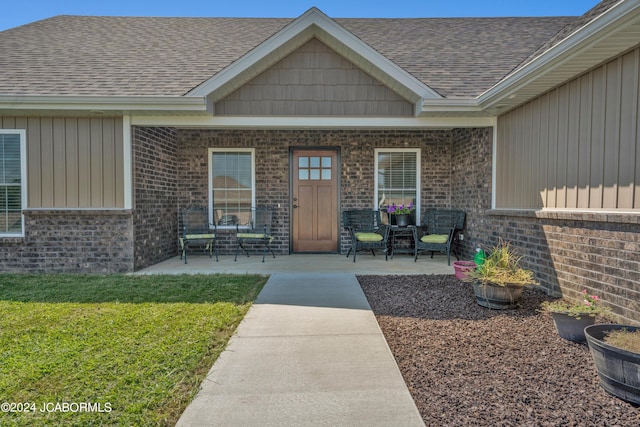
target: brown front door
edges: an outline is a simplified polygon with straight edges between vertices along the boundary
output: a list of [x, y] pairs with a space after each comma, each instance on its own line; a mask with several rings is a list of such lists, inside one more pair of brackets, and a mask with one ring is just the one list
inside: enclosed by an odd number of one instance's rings
[[292, 173], [293, 177], [292, 200], [292, 240], [293, 252], [337, 252], [339, 231], [338, 210], [338, 154], [336, 150], [317, 149], [319, 150], [294, 150], [292, 158]]

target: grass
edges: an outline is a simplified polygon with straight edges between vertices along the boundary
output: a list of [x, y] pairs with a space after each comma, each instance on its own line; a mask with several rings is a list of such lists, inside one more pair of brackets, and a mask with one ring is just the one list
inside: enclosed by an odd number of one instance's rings
[[[30, 413], [0, 411], [0, 426], [78, 426], [93, 425], [116, 426], [173, 426], [197, 391], [200, 384], [266, 281], [263, 276], [197, 275], [166, 276], [96, 275], [4, 275], [0, 276], [0, 402], [14, 402], [22, 408], [27, 401]], [[88, 402], [96, 412], [79, 411], [81, 402]]]

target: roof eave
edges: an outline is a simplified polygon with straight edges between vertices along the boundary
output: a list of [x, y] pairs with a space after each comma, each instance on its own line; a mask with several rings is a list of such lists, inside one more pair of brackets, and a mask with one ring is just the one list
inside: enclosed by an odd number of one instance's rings
[[586, 25], [580, 28], [564, 40], [520, 68], [478, 97], [478, 104], [485, 112], [498, 116], [538, 96], [579, 75], [611, 58], [637, 46], [640, 35], [640, 0], [626, 0], [619, 3]]
[[63, 96], [47, 95], [0, 95], [0, 113], [5, 114], [43, 114], [60, 115], [64, 114], [85, 115], [125, 115], [129, 114], [144, 115], [211, 115], [213, 110], [212, 104], [206, 97], [184, 96], [73, 96], [67, 95]]

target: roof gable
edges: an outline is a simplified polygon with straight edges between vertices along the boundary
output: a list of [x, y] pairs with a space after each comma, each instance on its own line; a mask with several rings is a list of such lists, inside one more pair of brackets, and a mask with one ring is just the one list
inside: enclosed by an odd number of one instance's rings
[[229, 66], [191, 91], [186, 95], [195, 96], [209, 96], [216, 100], [222, 99], [313, 38], [317, 39], [391, 89], [399, 95], [417, 105], [422, 99], [435, 98], [442, 98], [438, 93], [417, 79], [325, 15], [316, 8], [312, 8], [257, 47]]
[[320, 41], [314, 38], [231, 94], [215, 104], [214, 115], [257, 116], [398, 116], [409, 117], [415, 115], [415, 107], [410, 103], [341, 56]]

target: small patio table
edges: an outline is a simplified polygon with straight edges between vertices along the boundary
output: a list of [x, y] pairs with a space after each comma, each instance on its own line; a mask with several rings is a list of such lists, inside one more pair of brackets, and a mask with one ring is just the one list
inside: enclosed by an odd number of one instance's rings
[[[414, 252], [413, 235], [413, 231], [414, 225], [403, 226], [391, 225], [389, 227], [389, 236], [390, 256], [392, 260], [395, 252], [413, 254]], [[409, 247], [404, 245], [400, 246], [397, 244], [401, 242], [406, 242], [408, 239], [411, 243]], [[401, 239], [396, 240], [399, 236]]]

